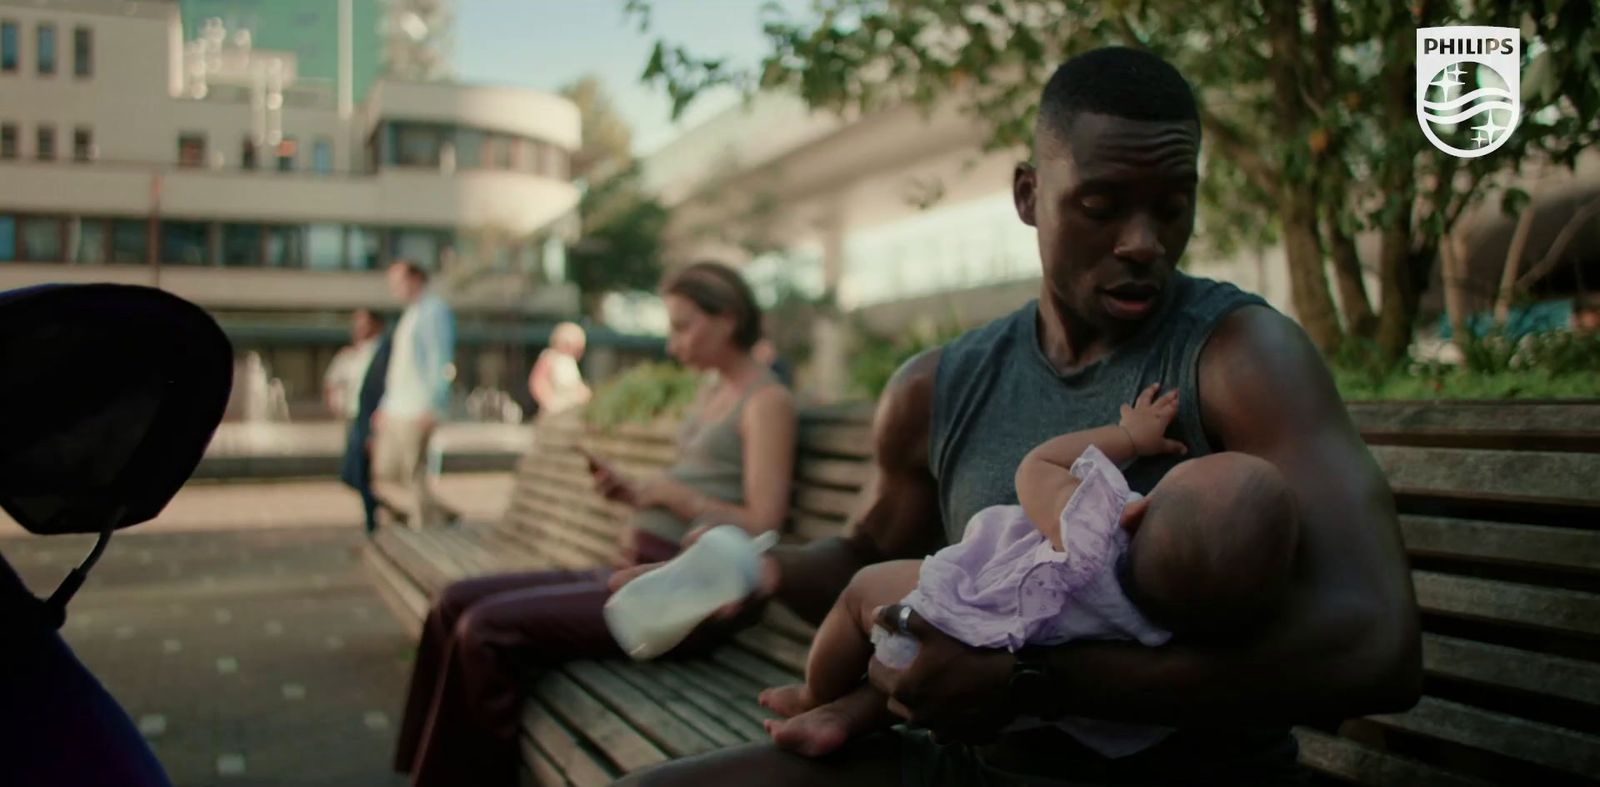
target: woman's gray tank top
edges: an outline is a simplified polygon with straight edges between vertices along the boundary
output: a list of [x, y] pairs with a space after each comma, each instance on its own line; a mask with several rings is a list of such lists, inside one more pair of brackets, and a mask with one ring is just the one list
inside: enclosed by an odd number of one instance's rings
[[[1187, 444], [1190, 458], [1213, 452], [1200, 418], [1197, 372], [1199, 354], [1219, 320], [1244, 305], [1265, 305], [1263, 300], [1229, 284], [1177, 274], [1169, 281], [1162, 304], [1140, 331], [1101, 360], [1067, 374], [1058, 374], [1043, 355], [1038, 338], [1038, 302], [960, 337], [943, 349], [936, 374], [930, 441], [930, 466], [938, 484], [943, 529], [948, 543], [958, 542], [970, 517], [990, 505], [1017, 504], [1013, 476], [1022, 458], [1041, 442], [1059, 435], [1118, 422], [1121, 404], [1130, 403], [1145, 386], [1159, 382], [1164, 390], [1179, 389], [1180, 411], [1168, 435]], [[1127, 469], [1130, 487], [1144, 495], [1181, 457], [1171, 456], [1140, 459]]]
[[[721, 501], [742, 505], [744, 501], [744, 448], [740, 427], [742, 413], [751, 396], [777, 381], [769, 372], [749, 385], [734, 406], [723, 416], [702, 424], [698, 410], [689, 413], [680, 426], [677, 442], [677, 460], [664, 472], [671, 478], [702, 494]], [[675, 543], [680, 541], [691, 525], [667, 510], [652, 508], [639, 510], [632, 521], [635, 527]]]

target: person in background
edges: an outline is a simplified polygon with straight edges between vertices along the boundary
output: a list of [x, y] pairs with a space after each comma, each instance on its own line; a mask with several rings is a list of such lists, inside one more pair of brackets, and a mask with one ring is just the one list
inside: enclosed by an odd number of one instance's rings
[[392, 334], [385, 388], [373, 419], [373, 480], [379, 494], [389, 499], [410, 500], [410, 524], [418, 530], [444, 521], [455, 522], [460, 515], [444, 504], [433, 489], [427, 470], [428, 446], [436, 428], [448, 412], [453, 365], [454, 317], [445, 302], [428, 288], [428, 273], [414, 263], [399, 259], [386, 271], [390, 291], [405, 307]]
[[1588, 298], [1580, 298], [1576, 300], [1571, 320], [1572, 330], [1576, 333], [1583, 334], [1600, 333], [1600, 296], [1593, 296]]
[[384, 328], [383, 320], [366, 309], [357, 309], [351, 317], [351, 344], [340, 349], [330, 362], [324, 377], [324, 402], [332, 414], [346, 420], [353, 419], [358, 411], [358, 398], [364, 380], [380, 341]]
[[[384, 393], [391, 346], [390, 336], [385, 332], [383, 320], [366, 310], [359, 310], [354, 319], [357, 335], [364, 326], [373, 330], [374, 337], [367, 341], [364, 348], [365, 360], [345, 366], [359, 368], [359, 374], [355, 375], [347, 404], [352, 407], [347, 424], [347, 443], [340, 473], [341, 480], [360, 494], [363, 503], [365, 531], [370, 537], [379, 525], [377, 514], [380, 509], [402, 524], [407, 523], [408, 515], [393, 503], [378, 496], [372, 487], [372, 420]], [[335, 389], [330, 381], [330, 408], [338, 408], [331, 396]], [[328, 378], [335, 378], [335, 369], [330, 367]], [[334, 364], [340, 363], [340, 356], [336, 356]]]
[[[698, 263], [670, 273], [660, 288], [670, 317], [669, 354], [684, 365], [712, 376], [681, 424], [675, 460], [662, 474], [648, 478], [623, 476], [602, 457], [590, 457], [590, 471], [599, 493], [634, 510], [623, 532], [621, 563], [631, 566], [670, 559], [697, 534], [696, 524], [737, 524], [753, 535], [780, 528], [788, 512], [797, 426], [792, 396], [750, 352], [762, 335], [760, 308], [748, 286], [734, 269], [716, 263]], [[518, 715], [525, 671], [554, 668], [570, 659], [622, 656], [603, 619], [611, 567], [490, 575], [458, 581], [444, 588], [427, 615], [414, 664], [393, 766], [418, 787], [509, 787], [517, 783]], [[716, 643], [705, 639], [681, 644], [677, 652], [695, 652]]]
[[580, 326], [571, 322], [562, 322], [552, 330], [549, 347], [541, 352], [529, 376], [529, 390], [539, 407], [539, 416], [553, 415], [586, 404], [593, 394], [584, 381], [578, 362], [584, 354], [586, 343], [586, 334]]

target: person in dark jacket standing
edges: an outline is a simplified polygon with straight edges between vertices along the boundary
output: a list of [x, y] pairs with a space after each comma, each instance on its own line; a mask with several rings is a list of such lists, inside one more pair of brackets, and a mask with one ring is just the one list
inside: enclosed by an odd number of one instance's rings
[[403, 523], [407, 517], [398, 508], [378, 496], [371, 486], [371, 457], [372, 419], [384, 394], [392, 341], [392, 329], [376, 339], [377, 346], [363, 376], [358, 390], [356, 411], [348, 426], [346, 450], [341, 470], [341, 480], [361, 495], [365, 517], [365, 531], [370, 536], [378, 527], [377, 511], [381, 508]]

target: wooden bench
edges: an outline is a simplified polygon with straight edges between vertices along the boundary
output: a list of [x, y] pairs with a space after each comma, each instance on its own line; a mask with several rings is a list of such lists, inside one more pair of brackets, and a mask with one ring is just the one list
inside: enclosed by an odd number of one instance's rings
[[[1320, 782], [1373, 785], [1590, 784], [1600, 779], [1600, 445], [1600, 404], [1357, 403], [1350, 411], [1395, 490], [1424, 624], [1425, 698], [1410, 712], [1298, 727], [1302, 761]], [[524, 776], [543, 785], [600, 785], [637, 768], [746, 741], [765, 740], [760, 722], [769, 715], [753, 702], [758, 689], [798, 679], [813, 629], [776, 606], [764, 621], [706, 659], [654, 663], [580, 662], [543, 676], [532, 685], [523, 723]], [[634, 473], [659, 468], [671, 457], [671, 428], [628, 428], [606, 437], [587, 436], [573, 423], [544, 429], [537, 450], [523, 459], [507, 516], [497, 526], [417, 533], [392, 529], [381, 532], [366, 556], [387, 595], [410, 622], [419, 623], [429, 597], [451, 579], [513, 568], [592, 566], [608, 558], [625, 510], [594, 497], [573, 442], [580, 439]], [[788, 539], [803, 540], [838, 534], [868, 476], [868, 408], [858, 406], [803, 412], [800, 460]]]

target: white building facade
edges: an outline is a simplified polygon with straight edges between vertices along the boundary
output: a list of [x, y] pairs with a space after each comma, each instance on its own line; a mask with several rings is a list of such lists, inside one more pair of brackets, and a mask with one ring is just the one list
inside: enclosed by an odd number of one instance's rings
[[37, 283], [106, 281], [160, 286], [212, 310], [241, 348], [261, 351], [295, 397], [316, 396], [317, 376], [341, 341], [350, 310], [368, 308], [393, 311], [381, 272], [389, 261], [404, 257], [430, 270], [457, 311], [468, 359], [459, 369], [464, 384], [517, 388], [518, 361], [490, 345], [533, 339], [539, 325], [576, 312], [576, 291], [563, 282], [561, 242], [574, 225], [578, 193], [568, 174], [568, 160], [581, 140], [577, 107], [561, 97], [529, 90], [452, 84], [376, 83], [364, 102], [342, 110], [333, 86], [296, 82], [294, 54], [251, 49], [246, 35], [212, 28], [185, 42], [176, 3], [127, 0], [0, 0], [0, 290]]

